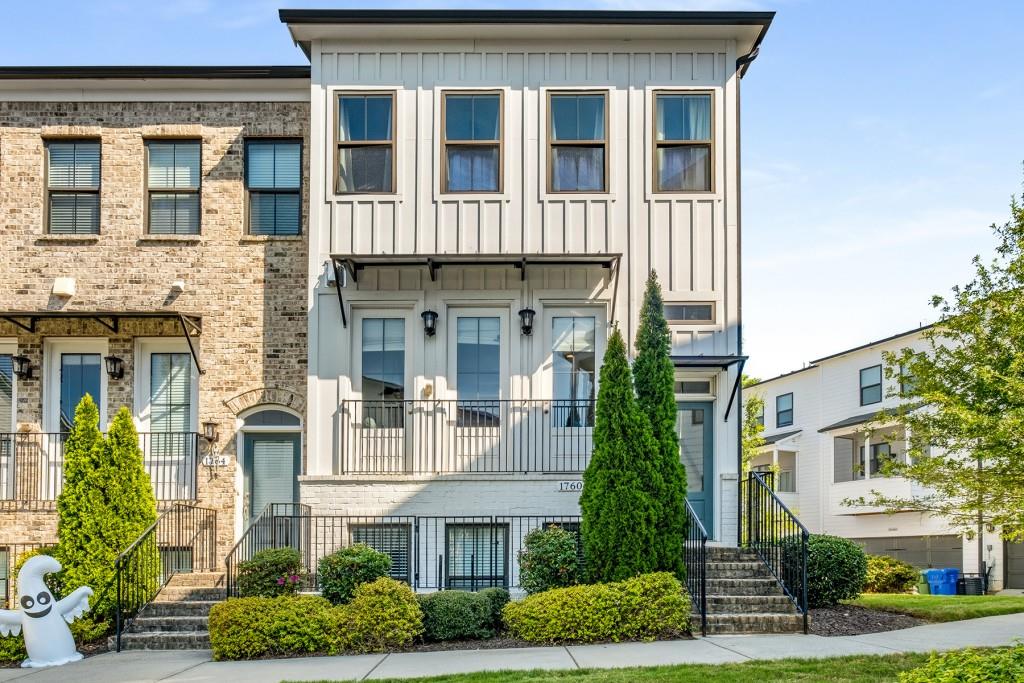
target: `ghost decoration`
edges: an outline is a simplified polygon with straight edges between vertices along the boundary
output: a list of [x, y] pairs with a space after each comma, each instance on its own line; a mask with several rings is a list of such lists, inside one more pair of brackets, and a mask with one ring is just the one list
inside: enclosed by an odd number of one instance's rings
[[75, 642], [68, 625], [89, 609], [89, 598], [94, 591], [88, 586], [80, 587], [64, 599], [57, 601], [44, 582], [44, 575], [61, 571], [61, 564], [51, 556], [37, 555], [27, 560], [18, 573], [17, 587], [19, 610], [0, 610], [0, 635], [16, 635], [23, 630], [26, 648], [29, 656], [20, 666], [27, 668], [57, 666], [82, 659], [83, 655], [76, 650]]

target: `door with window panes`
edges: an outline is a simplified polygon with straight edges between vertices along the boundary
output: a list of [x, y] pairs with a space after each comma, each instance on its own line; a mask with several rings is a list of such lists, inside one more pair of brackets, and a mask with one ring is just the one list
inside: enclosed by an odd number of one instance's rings
[[714, 479], [713, 440], [714, 403], [707, 401], [686, 401], [677, 403], [677, 432], [679, 443], [681, 460], [686, 470], [687, 480], [687, 497], [693, 509], [709, 533], [713, 533]]
[[195, 444], [191, 436], [192, 429], [193, 395], [192, 358], [188, 352], [154, 352], [149, 355], [150, 396], [148, 434], [142, 436], [143, 446], [147, 451], [147, 469], [153, 481], [155, 495], [158, 500], [184, 500], [194, 498], [195, 460]]
[[425, 448], [413, 449], [412, 438], [412, 404], [409, 400], [407, 366], [407, 355], [409, 322], [402, 311], [357, 314], [355, 321], [359, 334], [355, 350], [355, 366], [361, 400], [348, 417], [353, 427], [350, 438], [346, 438], [345, 471], [382, 473], [405, 472], [410, 468], [414, 449], [423, 457]]
[[593, 309], [567, 310], [553, 309], [546, 313], [545, 320], [551, 357], [550, 380], [550, 402], [545, 420], [546, 442], [544, 471], [559, 472], [578, 472], [586, 468], [592, 448], [592, 430], [594, 425], [597, 372], [600, 354], [598, 330], [604, 330], [603, 313]]

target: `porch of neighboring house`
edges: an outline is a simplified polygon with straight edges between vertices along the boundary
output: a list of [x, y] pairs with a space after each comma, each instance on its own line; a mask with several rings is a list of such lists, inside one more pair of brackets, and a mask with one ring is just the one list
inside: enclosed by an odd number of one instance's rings
[[767, 480], [784, 504], [792, 510], [796, 510], [798, 506], [797, 471], [799, 454], [799, 438], [802, 430], [792, 430], [765, 437], [757, 455], [752, 458], [749, 465], [751, 471], [765, 474]]

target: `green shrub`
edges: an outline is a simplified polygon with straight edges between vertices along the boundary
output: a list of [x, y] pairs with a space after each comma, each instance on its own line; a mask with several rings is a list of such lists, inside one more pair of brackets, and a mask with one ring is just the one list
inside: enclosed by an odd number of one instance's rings
[[496, 635], [504, 630], [504, 623], [502, 617], [502, 612], [504, 608], [510, 601], [510, 594], [506, 589], [498, 587], [493, 587], [480, 590], [477, 594], [483, 596], [488, 602], [490, 614], [490, 625]]
[[249, 560], [239, 563], [237, 583], [240, 597], [274, 597], [284, 595], [293, 595], [297, 592], [302, 576], [302, 565], [299, 551], [293, 548], [272, 548], [259, 551]]
[[351, 601], [355, 588], [360, 584], [372, 582], [379, 578], [388, 576], [392, 564], [391, 557], [364, 544], [357, 544], [323, 557], [318, 564], [318, 576], [322, 595], [333, 604], [343, 604]]
[[681, 583], [671, 573], [653, 573], [614, 583], [586, 585], [555, 589], [529, 596], [521, 601], [509, 603], [503, 611], [504, 622], [513, 636], [532, 642], [549, 643], [577, 642], [581, 643], [632, 640], [649, 640], [679, 636], [689, 630], [691, 603]]
[[925, 665], [899, 674], [899, 683], [972, 683], [984, 681], [1024, 681], [1024, 645], [1018, 645], [1013, 647], [987, 650], [971, 648], [943, 653], [933, 653]]
[[863, 591], [870, 593], [908, 593], [912, 592], [919, 579], [919, 571], [908, 563], [888, 556], [880, 555], [866, 555], [867, 563], [866, 578]]
[[210, 641], [214, 660], [241, 659], [319, 653], [337, 653], [340, 648], [339, 632], [342, 626], [339, 621], [339, 616], [326, 599], [313, 596], [281, 596], [276, 598], [262, 597], [233, 598], [213, 606], [209, 616]]
[[[835, 606], [841, 601], [856, 598], [863, 589], [866, 577], [867, 567], [866, 555], [860, 547], [848, 539], [822, 534], [810, 534], [808, 541], [808, 565], [807, 569], [808, 607], [813, 608]], [[800, 555], [800, 539], [792, 539], [783, 543], [783, 560], [798, 566]]]
[[414, 593], [408, 584], [384, 576], [375, 581], [357, 586], [350, 603], [334, 608], [339, 615], [340, 635], [344, 649], [357, 652], [381, 652], [410, 645], [414, 639], [423, 633], [423, 615]]
[[23, 635], [4, 637], [0, 636], [0, 665], [5, 665], [18, 664], [28, 657], [24, 642]]
[[492, 608], [489, 598], [478, 593], [458, 591], [442, 591], [430, 594], [417, 596], [423, 615], [424, 638], [429, 641], [441, 641], [490, 638], [494, 636]]
[[[40, 555], [55, 557], [59, 556], [57, 546], [41, 546], [26, 551], [17, 557], [10, 577], [7, 585], [12, 589], [17, 586], [17, 576], [22, 566], [31, 558]], [[62, 598], [64, 593], [63, 588], [63, 580], [64, 571], [53, 573], [45, 575], [44, 580], [47, 587], [54, 595], [58, 599]]]
[[579, 583], [580, 567], [577, 536], [573, 533], [553, 525], [547, 528], [539, 528], [531, 531], [524, 537], [523, 548], [518, 555], [521, 585], [528, 595], [554, 588], [570, 586]]

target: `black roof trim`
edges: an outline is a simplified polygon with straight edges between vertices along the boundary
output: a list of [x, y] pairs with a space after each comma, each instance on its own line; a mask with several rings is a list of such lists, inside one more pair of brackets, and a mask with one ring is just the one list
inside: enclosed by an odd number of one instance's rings
[[873, 412], [856, 415], [839, 421], [824, 427], [818, 430], [819, 433], [824, 433], [838, 429], [867, 423], [875, 421], [880, 421], [896, 416], [899, 412], [900, 408], [888, 408]]
[[762, 437], [763, 445], [772, 445], [793, 436], [801, 433], [803, 429], [796, 429]]
[[784, 373], [768, 378], [759, 381], [745, 386], [744, 388], [748, 389], [762, 385], [806, 371], [817, 367], [816, 365], [812, 364], [802, 368]]
[[0, 66], [0, 79], [219, 79], [309, 79], [311, 71], [310, 66], [295, 66]]
[[912, 329], [881, 339], [873, 341], [811, 361], [812, 364], [815, 364], [874, 346], [881, 344], [906, 336], [920, 332], [928, 329], [934, 327], [936, 323], [925, 325]]
[[376, 23], [410, 24], [415, 23], [454, 24], [494, 23], [517, 24], [625, 24], [640, 25], [663, 24], [688, 25], [761, 25], [767, 27], [774, 17], [775, 12], [670, 11], [516, 10], [480, 10], [474, 9], [416, 10], [404, 9], [384, 10], [352, 9], [280, 9], [279, 14], [281, 22], [292, 24]]
[[675, 368], [717, 368], [724, 369], [739, 363], [745, 363], [748, 357], [740, 355], [672, 355], [670, 358]]

